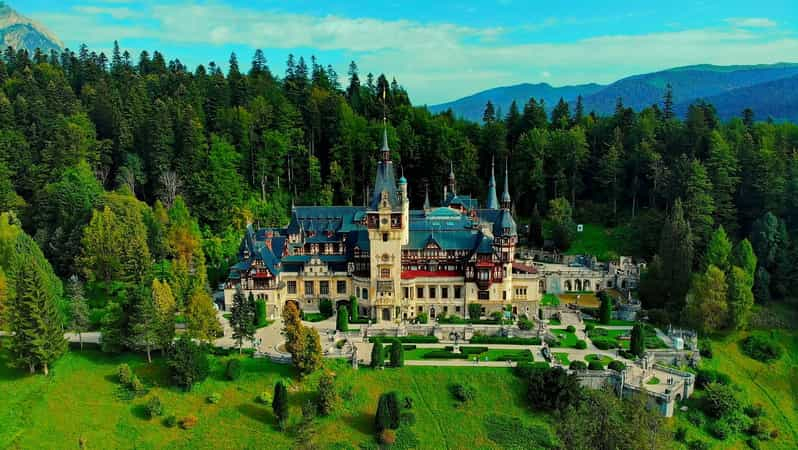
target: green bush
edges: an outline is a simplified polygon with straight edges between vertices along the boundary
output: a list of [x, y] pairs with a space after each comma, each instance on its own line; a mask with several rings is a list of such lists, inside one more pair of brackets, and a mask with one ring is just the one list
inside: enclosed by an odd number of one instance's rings
[[569, 367], [571, 370], [582, 371], [587, 370], [588, 366], [587, 365], [584, 361], [574, 360], [576, 361], [571, 361]]
[[716, 438], [720, 440], [724, 440], [730, 436], [733, 432], [727, 421], [723, 420], [716, 420], [710, 427], [710, 431], [712, 435]]
[[257, 402], [265, 405], [269, 405], [271, 403], [272, 393], [268, 391], [264, 391], [259, 394], [257, 398]]
[[731, 384], [731, 378], [726, 374], [715, 370], [707, 369], [698, 369], [696, 376], [696, 387], [700, 389], [704, 389], [708, 385], [712, 383], [717, 383], [725, 385]]
[[753, 418], [757, 418], [762, 416], [764, 412], [763, 405], [759, 403], [754, 403], [756, 404], [749, 405], [745, 407], [744, 412], [748, 417]]
[[572, 325], [568, 325], [570, 326], [567, 326], [566, 331], [570, 333], [574, 333], [576, 332], [576, 328]]
[[604, 370], [604, 366], [600, 361], [596, 360], [590, 360], [588, 364], [588, 369], [591, 370]]
[[139, 378], [135, 375], [133, 375], [129, 385], [130, 390], [134, 393], [138, 394], [142, 394], [145, 390], [145, 388], [143, 384]]
[[718, 419], [734, 415], [743, 409], [733, 390], [730, 386], [717, 383], [711, 383], [706, 386], [706, 395], [704, 403], [704, 409], [707, 414]]
[[117, 369], [117, 378], [119, 383], [125, 386], [129, 386], [131, 382], [133, 377], [133, 373], [131, 369], [128, 364], [124, 363], [119, 365]]
[[462, 346], [460, 349], [461, 352], [466, 354], [469, 355], [476, 355], [484, 353], [488, 351], [488, 347], [480, 346]]
[[601, 350], [608, 350], [616, 348], [619, 346], [617, 341], [613, 338], [607, 337], [597, 337], [591, 339], [594, 346]]
[[468, 307], [468, 311], [469, 319], [479, 319], [481, 316], [481, 311], [482, 307], [481, 304], [477, 303], [469, 303], [467, 309]]
[[500, 356], [495, 359], [498, 361], [506, 361], [525, 362], [529, 363], [534, 361], [533, 353], [529, 350], [525, 349], [513, 354], [505, 354]]
[[472, 386], [460, 383], [457, 383], [450, 386], [450, 391], [455, 398], [459, 401], [463, 403], [467, 403], [473, 401], [476, 396], [476, 390]]
[[521, 345], [541, 345], [541, 340], [539, 337], [529, 338], [512, 337], [494, 336], [485, 336], [475, 335], [470, 341], [471, 344], [498, 344]]
[[585, 328], [585, 332], [588, 333], [589, 333], [595, 329], [595, 325], [592, 323], [588, 323]]
[[210, 363], [204, 349], [198, 344], [184, 335], [173, 343], [168, 354], [167, 364], [170, 369], [173, 382], [186, 390], [190, 390], [194, 384], [204, 381], [207, 377], [210, 371]]
[[267, 309], [266, 302], [262, 299], [258, 299], [255, 304], [256, 304], [255, 325], [259, 328], [263, 327], [267, 325]]
[[743, 340], [741, 344], [743, 352], [752, 358], [764, 362], [768, 362], [776, 360], [780, 358], [782, 354], [782, 348], [774, 341], [768, 338], [758, 335], [751, 335]]
[[405, 351], [409, 351], [416, 350], [417, 346], [414, 344], [406, 344], [402, 346]]
[[704, 414], [699, 410], [695, 409], [691, 409], [687, 415], [687, 420], [693, 425], [699, 428], [703, 427], [706, 420]]
[[397, 337], [392, 337], [374, 336], [369, 338], [369, 342], [372, 343], [380, 342], [383, 343], [391, 343], [395, 341], [402, 343], [438, 343], [439, 339], [434, 336], [430, 336], [411, 335], [407, 336]]
[[517, 324], [520, 330], [532, 330], [534, 327], [534, 322], [528, 319], [524, 318], [520, 319], [519, 319]]
[[323, 298], [319, 300], [319, 312], [326, 318], [330, 318], [333, 314], [333, 305], [331, 300], [327, 298]]
[[400, 426], [413, 426], [416, 422], [416, 418], [414, 414], [412, 412], [406, 411], [407, 412], [402, 412], [400, 415]]
[[704, 441], [699, 439], [700, 440], [694, 440], [689, 442], [688, 445], [688, 449], [691, 450], [710, 450], [711, 447], [710, 444]]
[[442, 350], [433, 350], [422, 355], [424, 359], [467, 359], [468, 355], [461, 353], [454, 353], [450, 351]]
[[150, 397], [145, 406], [145, 414], [149, 420], [155, 417], [163, 415], [163, 408], [160, 399], [156, 396]]
[[347, 332], [349, 329], [349, 312], [345, 305], [341, 305], [338, 310], [336, 321], [336, 327], [337, 331], [343, 332]]
[[221, 399], [221, 395], [218, 393], [212, 393], [206, 399], [208, 403], [213, 404], [218, 404]]
[[587, 348], [587, 344], [585, 340], [581, 340], [580, 338], [575, 344], [575, 348], [580, 350], [585, 349]]
[[404, 367], [404, 350], [402, 345], [398, 342], [392, 342], [389, 353], [390, 357], [390, 362], [392, 367]]
[[420, 313], [416, 316], [418, 323], [423, 324], [427, 324], [429, 319], [427, 313], [421, 312], [423, 313]]
[[637, 359], [637, 356], [630, 352], [631, 351], [621, 349], [618, 353], [622, 357], [633, 361]]
[[626, 365], [621, 361], [617, 360], [613, 360], [608, 364], [608, 368], [615, 371], [620, 372], [624, 371], [626, 369]]
[[464, 324], [468, 322], [464, 319], [456, 315], [450, 315], [452, 316], [443, 317], [439, 318], [438, 322], [444, 324]]
[[699, 350], [700, 355], [705, 358], [710, 359], [713, 357], [713, 353], [711, 341], [708, 339], [701, 339], [698, 344]]
[[175, 415], [170, 415], [164, 419], [164, 425], [168, 428], [172, 428], [177, 425], [177, 419]]
[[225, 372], [225, 378], [230, 381], [235, 381], [240, 377], [242, 369], [241, 368], [240, 361], [237, 359], [231, 359], [227, 361]]
[[674, 439], [678, 442], [685, 442], [686, 440], [687, 433], [687, 429], [681, 426], [676, 429], [676, 431], [674, 434]]

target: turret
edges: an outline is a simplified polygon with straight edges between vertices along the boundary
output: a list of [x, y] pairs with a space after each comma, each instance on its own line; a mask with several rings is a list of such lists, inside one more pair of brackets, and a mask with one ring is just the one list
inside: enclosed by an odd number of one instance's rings
[[508, 173], [507, 160], [505, 163], [505, 173], [504, 186], [504, 190], [502, 195], [501, 204], [502, 209], [510, 209], [512, 201], [509, 192], [509, 177]]
[[453, 169], [453, 164], [450, 160], [450, 170], [448, 178], [448, 189], [451, 193], [452, 197], [456, 196], [456, 182], [455, 175]]

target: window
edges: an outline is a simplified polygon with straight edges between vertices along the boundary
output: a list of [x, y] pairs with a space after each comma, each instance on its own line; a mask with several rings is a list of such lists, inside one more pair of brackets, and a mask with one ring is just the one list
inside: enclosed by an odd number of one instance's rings
[[441, 287], [441, 298], [446, 299], [448, 298], [448, 287]]
[[320, 281], [319, 284], [319, 288], [320, 295], [329, 295], [329, 281]]
[[346, 281], [340, 281], [340, 280], [336, 282], [336, 292], [339, 294], [345, 294], [346, 292]]
[[444, 306], [443, 308], [443, 312], [446, 313], [448, 313], [448, 306]]
[[434, 287], [429, 287], [429, 298], [433, 299], [436, 298], [436, 287], [432, 286]]
[[507, 291], [502, 291], [502, 296], [503, 300], [507, 300]]
[[305, 295], [313, 295], [314, 293], [314, 283], [311, 281], [306, 281], [304, 284], [305, 291]]
[[489, 300], [489, 291], [485, 290], [482, 290], [478, 292], [478, 299], [481, 300]]
[[287, 284], [287, 290], [289, 294], [296, 294], [297, 292], [297, 286], [296, 281], [288, 281]]
[[417, 287], [416, 296], [418, 298], [424, 298], [424, 288], [422, 287]]
[[404, 298], [409, 298], [410, 294], [409, 296], [410, 291], [408, 287], [404, 287], [403, 290]]
[[390, 273], [390, 269], [388, 268], [383, 268], [381, 269], [380, 270], [380, 277], [383, 279], [389, 279], [391, 278]]
[[458, 313], [462, 312], [461, 311], [461, 307], [460, 306], [456, 306], [455, 308], [455, 312]]
[[368, 290], [369, 289], [363, 288], [361, 292], [361, 298], [364, 299], [368, 299]]
[[455, 286], [454, 289], [454, 298], [458, 298], [458, 299], [462, 297], [461, 288], [460, 286]]
[[389, 237], [388, 233], [384, 233], [383, 232], [382, 237], [383, 242], [387, 242], [388, 240], [388, 235]]
[[477, 272], [477, 276], [478, 280], [484, 280], [482, 281], [489, 280], [490, 273], [486, 270], [480, 270]]
[[419, 312], [423, 312], [423, 306], [418, 306], [418, 310]]

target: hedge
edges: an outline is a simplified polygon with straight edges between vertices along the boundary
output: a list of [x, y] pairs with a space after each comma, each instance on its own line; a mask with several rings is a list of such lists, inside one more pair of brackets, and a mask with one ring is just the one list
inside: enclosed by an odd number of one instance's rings
[[461, 353], [454, 353], [450, 351], [442, 350], [433, 350], [422, 355], [424, 359], [467, 359], [468, 355]]
[[595, 360], [591, 360], [588, 364], [588, 369], [591, 370], [604, 370], [604, 368], [603, 364], [599, 361]]
[[540, 345], [542, 340], [538, 337], [530, 338], [491, 336], [480, 336], [478, 335], [471, 338], [470, 343], [475, 344], [498, 344], [521, 345]]
[[779, 359], [782, 354], [782, 348], [774, 341], [765, 337], [757, 335], [751, 335], [742, 341], [741, 345], [743, 352], [752, 358], [764, 362], [768, 362]]
[[582, 371], [587, 369], [587, 365], [584, 361], [574, 360], [576, 361], [571, 361], [569, 368], [572, 370]]
[[716, 383], [724, 385], [728, 385], [732, 382], [730, 378], [727, 374], [715, 370], [705, 369], [698, 369], [696, 376], [696, 387], [700, 389], [704, 388], [708, 385], [712, 383]]
[[618, 342], [613, 338], [601, 337], [597, 337], [592, 339], [592, 343], [600, 350], [607, 350], [619, 347], [618, 346]]
[[513, 354], [507, 354], [499, 356], [494, 360], [499, 361], [507, 361], [526, 362], [530, 363], [534, 361], [534, 358], [532, 352], [528, 350], [522, 350], [517, 353]]
[[626, 369], [626, 365], [621, 361], [617, 360], [613, 360], [608, 364], [608, 368], [615, 371], [620, 372], [624, 371]]
[[418, 347], [414, 344], [407, 344], [403, 345], [403, 350], [408, 351], [414, 350]]
[[408, 336], [396, 337], [378, 336], [374, 336], [369, 338], [369, 342], [372, 343], [380, 342], [385, 343], [391, 343], [395, 341], [402, 343], [438, 343], [439, 339], [434, 336], [425, 336], [412, 335]]

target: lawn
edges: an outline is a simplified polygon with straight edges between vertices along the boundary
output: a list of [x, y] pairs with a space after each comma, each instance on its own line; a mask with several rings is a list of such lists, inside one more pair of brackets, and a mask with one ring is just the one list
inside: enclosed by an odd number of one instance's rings
[[[767, 364], [751, 359], [740, 351], [739, 342], [750, 333], [737, 333], [713, 341], [714, 358], [703, 360], [702, 367], [721, 371], [729, 375], [738, 392], [738, 397], [746, 404], [759, 403], [763, 405], [766, 419], [781, 432], [776, 440], [761, 442], [762, 448], [781, 449], [798, 449], [798, 333], [779, 330], [774, 330], [774, 337], [782, 343], [785, 351], [782, 357], [773, 363]], [[678, 412], [676, 417], [677, 425], [686, 427], [688, 440], [699, 438], [711, 443], [713, 449], [748, 449], [740, 434], [736, 439], [718, 440], [710, 436], [706, 427], [699, 428], [691, 424], [687, 419], [687, 413]], [[698, 390], [688, 403], [694, 406], [699, 402], [703, 393]]]
[[558, 306], [560, 305], [560, 301], [557, 295], [547, 293], [543, 295], [541, 302], [542, 307], [543, 306]]
[[[0, 350], [0, 448], [52, 448], [55, 443], [61, 448], [77, 448], [81, 437], [88, 448], [265, 448], [286, 449], [296, 446], [296, 435], [291, 431], [283, 433], [277, 431], [271, 408], [254, 402], [257, 395], [264, 390], [270, 392], [278, 379], [292, 379], [293, 369], [262, 359], [242, 358], [243, 374], [237, 382], [223, 380], [223, 358], [213, 358], [211, 377], [188, 393], [166, 386], [168, 377], [160, 359], [150, 365], [139, 355], [110, 356], [94, 350], [67, 353], [53, 368], [51, 377], [29, 376], [20, 370], [6, 367], [7, 354]], [[497, 448], [488, 437], [485, 420], [491, 412], [521, 418], [525, 424], [549, 424], [549, 416], [531, 411], [523, 405], [523, 386], [508, 368], [413, 367], [379, 370], [364, 368], [353, 370], [343, 361], [327, 361], [328, 366], [336, 373], [341, 391], [350, 393], [337, 412], [330, 417], [318, 419], [312, 442], [304, 442], [315, 448], [353, 449], [372, 439], [374, 414], [379, 393], [398, 389], [401, 398], [407, 395], [413, 398], [417, 423], [412, 429], [424, 448]], [[143, 405], [151, 395], [159, 395], [167, 413], [182, 416], [195, 413], [200, 421], [194, 429], [167, 428], [158, 420], [143, 419]], [[150, 389], [148, 395], [130, 400], [121, 399], [115, 378], [116, 366], [123, 362], [129, 364]], [[300, 404], [315, 396], [316, 375], [303, 382], [293, 380], [289, 389], [292, 425], [300, 421]], [[477, 398], [468, 407], [458, 407], [447, 388], [451, 383], [466, 383], [476, 388]], [[219, 404], [209, 404], [205, 399], [212, 393], [222, 394]]]
[[621, 320], [615, 319], [611, 319], [608, 324], [602, 324], [597, 320], [589, 319], [584, 321], [585, 324], [592, 324], [598, 327], [603, 325], [608, 326], [627, 326], [631, 327], [635, 325], [636, 321]]
[[554, 353], [553, 354], [554, 358], [558, 360], [561, 365], [566, 366], [570, 365], [570, 361], [568, 357], [568, 353], [562, 352], [556, 352]]
[[622, 252], [624, 245], [623, 229], [609, 229], [597, 224], [584, 224], [583, 232], [574, 234], [574, 239], [566, 254], [573, 255], [592, 255], [601, 261], [606, 261], [616, 259]]
[[584, 360], [588, 362], [593, 361], [597, 361], [601, 362], [604, 366], [606, 366], [614, 359], [610, 357], [605, 355], [592, 354], [585, 356]]
[[559, 345], [556, 347], [569, 348], [574, 348], [576, 343], [578, 340], [575, 334], [564, 329], [553, 329], [549, 331], [556, 336], [559, 340]]

